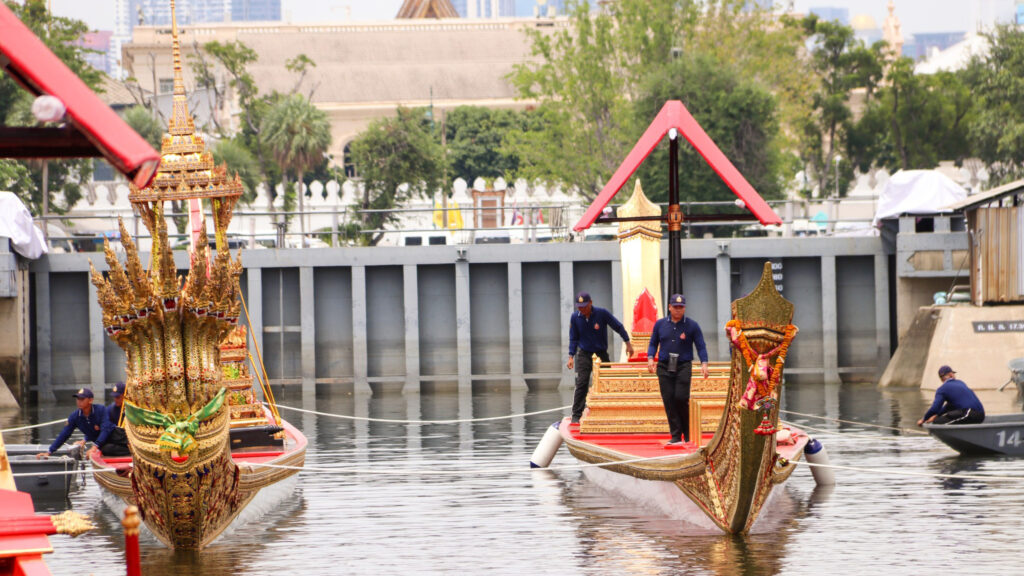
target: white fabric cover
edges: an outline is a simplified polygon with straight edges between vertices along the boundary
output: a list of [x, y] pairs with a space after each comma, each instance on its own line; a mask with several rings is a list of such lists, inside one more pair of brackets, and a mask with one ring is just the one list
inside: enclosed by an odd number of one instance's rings
[[906, 214], [935, 214], [949, 211], [941, 209], [967, 198], [967, 191], [948, 177], [937, 171], [927, 170], [901, 170], [890, 177], [879, 197], [877, 210], [874, 219], [876, 227], [880, 220]]
[[35, 226], [30, 212], [18, 197], [13, 192], [0, 192], [0, 236], [10, 238], [13, 249], [19, 254], [30, 259], [36, 259], [48, 252], [42, 231]]

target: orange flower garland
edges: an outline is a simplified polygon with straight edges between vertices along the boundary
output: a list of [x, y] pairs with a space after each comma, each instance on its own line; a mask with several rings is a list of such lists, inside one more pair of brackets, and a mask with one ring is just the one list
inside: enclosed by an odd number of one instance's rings
[[[774, 349], [764, 355], [769, 356], [778, 353], [774, 367], [763, 388], [759, 381], [757, 392], [759, 396], [765, 397], [773, 393], [781, 379], [782, 369], [789, 346], [798, 331], [796, 325], [788, 324], [785, 329], [783, 341]], [[738, 320], [734, 319], [726, 323], [727, 335], [729, 328], [735, 329], [737, 335], [734, 340], [730, 334], [730, 339], [738, 347], [748, 366], [753, 368], [760, 355], [753, 350], [745, 336]]]

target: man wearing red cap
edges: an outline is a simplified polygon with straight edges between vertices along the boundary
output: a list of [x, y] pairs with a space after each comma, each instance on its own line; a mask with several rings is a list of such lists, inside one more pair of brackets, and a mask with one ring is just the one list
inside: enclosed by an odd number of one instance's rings
[[956, 373], [948, 364], [939, 368], [939, 376], [943, 383], [936, 391], [933, 403], [923, 417], [917, 423], [918, 427], [927, 422], [938, 424], [973, 424], [983, 422], [985, 416], [983, 406], [975, 393], [962, 381], [956, 378]]
[[608, 341], [607, 329], [609, 326], [622, 337], [626, 345], [627, 355], [632, 356], [634, 352], [628, 333], [620, 321], [606, 309], [593, 306], [591, 296], [586, 292], [579, 292], [575, 301], [577, 311], [573, 313], [570, 319], [569, 352], [567, 367], [571, 370], [575, 369], [576, 381], [572, 411], [572, 423], [578, 423], [583, 415], [593, 367], [593, 358], [595, 354], [604, 362], [608, 362], [610, 358], [607, 351]]

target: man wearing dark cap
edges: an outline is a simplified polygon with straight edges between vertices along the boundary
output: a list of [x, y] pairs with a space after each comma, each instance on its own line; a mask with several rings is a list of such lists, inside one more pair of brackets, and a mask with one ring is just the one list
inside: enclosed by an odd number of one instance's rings
[[109, 436], [106, 444], [101, 448], [101, 452], [106, 456], [125, 456], [130, 454], [127, 441], [127, 436], [124, 428], [120, 426], [124, 399], [125, 386], [124, 382], [118, 381], [114, 386], [112, 393], [113, 403], [107, 406], [108, 416], [114, 428]]
[[583, 415], [593, 367], [593, 355], [597, 355], [602, 362], [608, 362], [610, 358], [607, 351], [608, 341], [607, 329], [609, 326], [622, 337], [625, 343], [628, 356], [633, 356], [634, 351], [627, 332], [621, 322], [605, 309], [593, 306], [591, 296], [586, 292], [581, 292], [576, 296], [575, 303], [577, 310], [570, 318], [569, 355], [567, 366], [570, 370], [575, 369], [576, 381], [572, 412], [572, 423], [578, 423]]
[[37, 458], [43, 458], [53, 454], [57, 450], [66, 442], [76, 428], [85, 435], [85, 439], [78, 442], [79, 445], [84, 445], [86, 441], [90, 441], [101, 448], [106, 444], [113, 427], [108, 416], [106, 406], [93, 404], [94, 394], [89, 388], [81, 388], [73, 395], [76, 399], [77, 409], [69, 415], [66, 425], [55, 440], [50, 446], [48, 452], [37, 453]]
[[694, 346], [699, 356], [703, 378], [707, 378], [709, 373], [707, 351], [701, 328], [695, 321], [685, 316], [686, 298], [681, 294], [672, 294], [669, 300], [669, 315], [658, 320], [653, 327], [648, 349], [648, 368], [650, 372], [657, 372], [660, 390], [670, 429], [670, 439], [666, 447], [681, 447], [684, 442], [689, 442], [689, 407], [693, 353]]
[[115, 427], [120, 426], [120, 419], [123, 406], [125, 386], [124, 382], [118, 381], [114, 386], [112, 392], [113, 403], [107, 406], [108, 416]]
[[936, 391], [933, 403], [923, 417], [917, 423], [918, 427], [927, 422], [938, 424], [973, 424], [983, 422], [985, 416], [983, 406], [975, 393], [962, 381], [956, 378], [956, 373], [948, 364], [940, 367], [938, 374], [942, 383]]

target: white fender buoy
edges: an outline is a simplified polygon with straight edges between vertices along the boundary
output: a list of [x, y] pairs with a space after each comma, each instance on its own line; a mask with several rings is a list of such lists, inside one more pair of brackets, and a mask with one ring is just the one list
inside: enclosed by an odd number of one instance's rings
[[[818, 440], [811, 438], [805, 447], [804, 452], [807, 462], [811, 464], [816, 464], [829, 465], [829, 460], [826, 449]], [[810, 466], [812, 475], [817, 485], [822, 486], [830, 486], [835, 485], [835, 476], [832, 468], [821, 466]]]
[[531, 456], [530, 464], [531, 468], [546, 468], [551, 462], [555, 454], [562, 443], [562, 438], [558, 428], [560, 422], [554, 422], [547, 430]]

